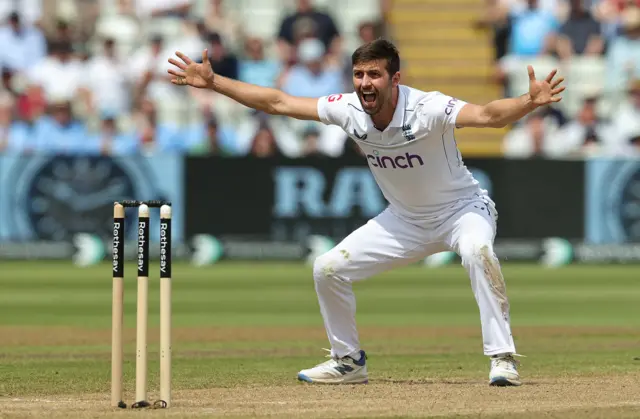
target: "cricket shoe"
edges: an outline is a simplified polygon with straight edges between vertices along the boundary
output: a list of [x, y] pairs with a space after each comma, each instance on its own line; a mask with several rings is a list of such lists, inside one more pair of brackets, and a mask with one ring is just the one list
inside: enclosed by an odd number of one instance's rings
[[516, 356], [521, 356], [523, 355], [511, 354], [503, 354], [491, 356], [491, 369], [489, 377], [491, 386], [519, 386], [522, 384], [517, 369], [519, 362], [513, 358]]
[[366, 354], [361, 349], [360, 353], [360, 359], [356, 361], [353, 357], [347, 356], [340, 358], [328, 355], [331, 359], [312, 368], [299, 371], [297, 376], [299, 381], [321, 384], [364, 384], [368, 383], [368, 377], [366, 363]]

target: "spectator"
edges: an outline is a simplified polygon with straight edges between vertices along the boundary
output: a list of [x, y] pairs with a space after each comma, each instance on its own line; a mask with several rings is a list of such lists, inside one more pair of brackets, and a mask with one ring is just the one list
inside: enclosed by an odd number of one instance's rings
[[[514, 24], [519, 22], [523, 17], [527, 19], [528, 24], [531, 24], [532, 19], [527, 15], [531, 10], [531, 2], [527, 0], [486, 0], [484, 14], [485, 15], [476, 22], [476, 27], [481, 28], [489, 28], [493, 33], [493, 42], [495, 54], [494, 58], [497, 62], [509, 54], [513, 41], [512, 37]], [[537, 0], [535, 6], [535, 10], [543, 15], [556, 20], [560, 20], [561, 12], [561, 3], [565, 0]], [[544, 35], [540, 41], [545, 42]], [[533, 38], [533, 33], [528, 35]]]
[[321, 133], [316, 125], [309, 125], [302, 133], [302, 146], [301, 157], [319, 156], [323, 155], [320, 150], [320, 139]]
[[[324, 44], [320, 40], [311, 38], [301, 42], [298, 48], [298, 63], [289, 69], [282, 78], [282, 91], [295, 96], [310, 97], [319, 97], [342, 93], [345, 87], [340, 67], [326, 64]], [[307, 133], [316, 132], [318, 136], [317, 143], [318, 151], [329, 155], [338, 156], [344, 147], [344, 134], [339, 127], [332, 125], [326, 125], [319, 122], [309, 121], [287, 120], [287, 123], [299, 138], [304, 138]], [[299, 155], [311, 152], [309, 149], [310, 145], [303, 142], [300, 146]]]
[[[228, 127], [221, 127], [216, 117], [212, 115], [207, 120], [205, 124], [200, 124], [195, 131], [194, 129], [190, 134], [195, 136], [190, 141], [192, 145], [189, 150], [192, 154], [203, 155], [231, 156], [237, 153], [235, 145], [235, 133]], [[203, 127], [203, 129], [198, 128]]]
[[23, 93], [17, 99], [15, 104], [16, 118], [12, 124], [11, 131], [9, 138], [9, 150], [14, 152], [26, 154], [38, 151], [40, 151], [44, 144], [40, 142], [46, 140], [46, 124], [42, 124], [42, 118], [46, 113], [47, 109], [43, 91], [41, 87], [36, 85], [28, 85]]
[[128, 155], [136, 153], [138, 145], [135, 136], [130, 133], [121, 132], [118, 128], [117, 120], [114, 114], [106, 113], [102, 115], [100, 131], [99, 131], [95, 145], [99, 147], [99, 153], [103, 155]]
[[15, 101], [13, 97], [10, 93], [5, 91], [0, 94], [0, 154], [10, 146], [10, 136], [13, 119], [14, 107]]
[[184, 151], [185, 145], [180, 135], [180, 131], [176, 125], [166, 122], [159, 121], [156, 106], [150, 98], [146, 97], [141, 100], [139, 109], [136, 119], [136, 130], [139, 140], [138, 148], [145, 154], [149, 155], [154, 153], [175, 152]]
[[65, 100], [73, 100], [76, 96], [81, 83], [85, 76], [82, 63], [74, 57], [71, 44], [67, 42], [56, 42], [51, 45], [49, 55], [41, 61], [29, 71], [28, 76], [32, 83], [41, 85], [47, 100], [53, 97]]
[[634, 136], [636, 132], [640, 132], [640, 77], [631, 83], [628, 91], [628, 95], [614, 115], [613, 120], [613, 124], [616, 135], [614, 136], [622, 143], [627, 143]]
[[497, 0], [486, 0], [483, 16], [474, 22], [474, 26], [479, 29], [483, 29], [487, 28], [492, 32], [494, 57], [495, 63], [508, 54], [509, 40], [511, 29], [511, 23], [510, 19], [509, 6], [505, 1]]
[[315, 9], [312, 4], [311, 0], [297, 0], [296, 12], [284, 18], [280, 25], [278, 33], [278, 47], [280, 55], [282, 61], [288, 64], [295, 63], [297, 55], [296, 49], [298, 44], [304, 39], [311, 37], [320, 39], [324, 45], [325, 49], [331, 54], [339, 57], [342, 46], [342, 39], [336, 25], [330, 16]]
[[59, 43], [64, 42], [73, 45], [77, 42], [82, 43], [86, 40], [80, 38], [74, 33], [73, 28], [71, 22], [62, 19], [58, 19], [55, 21], [55, 25], [54, 29], [47, 33], [47, 39], [49, 43]]
[[207, 10], [204, 19], [204, 24], [208, 32], [214, 32], [219, 33], [225, 44], [226, 48], [233, 51], [239, 51], [242, 47], [242, 42], [245, 35], [240, 22], [242, 17], [225, 9], [223, 0], [209, 0]]
[[[370, 21], [364, 21], [359, 24], [358, 29], [359, 39], [358, 43], [361, 45], [371, 42], [379, 37], [381, 31], [375, 23]], [[351, 85], [353, 74], [352, 70], [351, 53], [344, 54], [343, 59], [340, 65], [342, 66], [344, 79], [343, 83], [347, 86]]]
[[554, 146], [558, 155], [580, 155], [584, 153], [590, 154], [597, 153], [608, 147], [612, 137], [612, 132], [611, 125], [598, 117], [597, 110], [598, 95], [590, 94], [585, 97], [575, 119], [569, 122], [559, 129], [554, 141]]
[[[344, 89], [342, 74], [340, 68], [336, 66], [327, 66], [324, 61], [325, 55], [325, 49], [323, 43], [317, 39], [310, 38], [301, 42], [298, 51], [298, 58], [299, 64], [294, 65], [282, 78], [282, 91], [295, 96], [310, 97], [318, 97], [341, 93]], [[319, 151], [326, 154], [335, 156], [339, 155], [344, 146], [345, 137], [340, 128], [334, 125], [327, 125], [313, 121], [288, 120], [290, 125], [300, 138], [304, 137], [305, 133], [318, 132], [317, 146]], [[301, 147], [309, 153], [309, 146], [303, 143]]]
[[33, 124], [38, 119], [46, 113], [46, 100], [43, 88], [37, 84], [29, 83], [21, 94], [17, 96], [17, 101], [16, 105], [17, 109], [17, 117], [21, 120]]
[[238, 58], [231, 52], [227, 51], [219, 34], [214, 32], [209, 34], [207, 38], [209, 45], [208, 52], [211, 65], [215, 73], [228, 78], [238, 79]]
[[640, 0], [595, 0], [592, 2], [595, 16], [601, 21], [616, 26], [620, 19], [621, 14], [629, 7], [640, 7]]
[[632, 79], [636, 78], [640, 78], [640, 8], [634, 7], [630, 7], [623, 12], [622, 19], [622, 34], [612, 41], [607, 56], [607, 87], [610, 92], [616, 94], [624, 91]]
[[42, 2], [42, 28], [48, 38], [64, 33], [64, 39], [57, 38], [58, 41], [65, 40], [80, 44], [88, 42], [94, 35], [97, 21], [101, 11], [101, 1], [97, 0], [47, 0]]
[[283, 155], [290, 158], [300, 157], [301, 151], [300, 138], [291, 127], [289, 122], [286, 117], [272, 116], [265, 113], [253, 110], [248, 118], [244, 119], [239, 125], [237, 130], [236, 145], [239, 154], [251, 154], [254, 140], [261, 130], [266, 130], [273, 134], [277, 145], [278, 152]]
[[311, 38], [303, 41], [298, 48], [298, 63], [292, 67], [286, 72], [281, 81], [282, 85], [282, 90], [289, 94], [296, 96], [311, 97], [317, 97], [339, 93], [343, 92], [344, 86], [339, 67], [325, 65], [325, 48], [322, 42], [317, 39]]
[[506, 55], [499, 61], [495, 74], [496, 81], [505, 87], [509, 75], [516, 71], [521, 71], [521, 59], [526, 58], [551, 54], [554, 50], [556, 32], [560, 25], [554, 14], [539, 7], [539, 0], [527, 0], [527, 8], [521, 11], [511, 12], [509, 19], [511, 23], [509, 44], [509, 48]]
[[548, 108], [542, 108], [537, 110], [526, 116], [520, 124], [508, 132], [504, 139], [503, 150], [504, 156], [508, 158], [530, 158], [543, 157], [553, 154], [554, 144], [554, 134], [557, 130], [558, 126], [550, 115]]
[[87, 63], [82, 92], [87, 107], [92, 114], [102, 114], [106, 113], [118, 115], [124, 115], [131, 110], [130, 84], [126, 77], [126, 70], [125, 63], [120, 60], [116, 53], [115, 42], [111, 37], [104, 40], [102, 52], [97, 55]]
[[265, 124], [261, 124], [251, 143], [250, 155], [259, 158], [272, 158], [281, 156], [281, 153], [279, 149], [274, 135], [269, 126]]
[[7, 1], [0, 1], [0, 21], [5, 21], [11, 14], [16, 13], [21, 16], [25, 25], [32, 27], [34, 26], [39, 27], [41, 22], [43, 3], [47, 0], [27, 0]]
[[[563, 7], [565, 0], [538, 0], [538, 8], [543, 11], [552, 15], [561, 21]], [[513, 13], [518, 13], [526, 10], [529, 6], [528, 0], [501, 0], [501, 3], [506, 7]]]
[[[1, 76], [2, 80], [0, 89], [10, 92], [17, 97], [18, 93], [16, 88], [16, 84], [14, 82], [16, 79], [14, 72], [6, 68], [2, 68], [1, 72]], [[18, 75], [18, 81], [20, 78]]]
[[173, 98], [173, 91], [175, 91], [175, 86], [171, 85], [169, 76], [166, 71], [167, 54], [163, 37], [158, 34], [153, 34], [150, 39], [150, 43], [136, 51], [133, 56], [129, 61], [129, 74], [130, 82], [136, 86], [134, 102], [138, 101], [141, 96], [148, 96], [155, 101], [165, 101]]
[[[194, 18], [187, 18], [182, 20], [181, 25], [182, 33], [174, 39], [172, 41], [167, 47], [167, 54], [176, 50], [181, 51], [188, 55], [201, 56], [203, 49], [207, 47], [206, 42], [206, 32], [200, 22]], [[168, 69], [169, 65], [165, 68]]]
[[23, 24], [19, 15], [14, 12], [9, 17], [9, 24], [0, 28], [0, 62], [0, 66], [13, 72], [25, 72], [46, 57], [47, 50], [46, 40], [42, 32], [37, 28]]
[[568, 59], [575, 55], [599, 56], [603, 54], [605, 44], [602, 35], [600, 23], [596, 21], [589, 11], [585, 6], [585, 0], [570, 0], [570, 13], [566, 22], [562, 25], [556, 44], [556, 50], [559, 57], [564, 60]]
[[186, 18], [189, 14], [192, 8], [193, 0], [164, 0], [160, 1], [156, 0], [135, 0], [136, 12], [139, 18], [143, 19], [168, 17], [173, 18]]
[[83, 154], [91, 152], [97, 148], [96, 144], [89, 137], [83, 124], [74, 117], [71, 102], [65, 97], [53, 98], [49, 101], [48, 111], [48, 115], [37, 121], [39, 138], [37, 140], [39, 150], [57, 154]]
[[550, 53], [553, 49], [552, 45], [559, 25], [557, 18], [551, 13], [539, 7], [539, 0], [527, 0], [527, 9], [512, 14], [512, 29], [510, 41], [510, 49], [509, 54], [519, 57], [523, 57], [536, 56]]
[[628, 149], [629, 150], [631, 155], [638, 157], [640, 156], [640, 130], [635, 132], [633, 137], [631, 138]]
[[266, 87], [275, 87], [276, 81], [282, 69], [280, 63], [276, 60], [270, 59], [266, 59], [264, 53], [264, 46], [261, 39], [252, 37], [245, 40], [245, 57], [239, 61], [239, 79], [241, 81]]

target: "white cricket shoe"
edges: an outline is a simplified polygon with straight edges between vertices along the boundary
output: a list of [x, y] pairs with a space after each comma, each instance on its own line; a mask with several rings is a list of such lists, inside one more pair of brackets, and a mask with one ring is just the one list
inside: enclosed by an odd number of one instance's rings
[[312, 368], [299, 371], [297, 376], [298, 380], [310, 383], [325, 384], [363, 384], [368, 383], [368, 377], [366, 363], [366, 354], [361, 349], [360, 354], [360, 360], [356, 360], [348, 356], [339, 358], [328, 355], [331, 359]]
[[520, 356], [522, 355], [510, 354], [503, 354], [491, 356], [491, 369], [489, 377], [491, 386], [519, 386], [522, 384], [517, 369], [519, 362], [514, 359], [513, 356]]

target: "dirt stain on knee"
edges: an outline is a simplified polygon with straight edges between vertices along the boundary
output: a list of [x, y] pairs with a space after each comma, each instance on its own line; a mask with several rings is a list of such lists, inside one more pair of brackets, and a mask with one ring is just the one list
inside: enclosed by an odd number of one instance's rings
[[347, 260], [350, 258], [350, 254], [347, 250], [343, 249], [341, 249], [340, 252], [346, 261]]
[[323, 266], [322, 270], [323, 274], [325, 277], [329, 277], [335, 275], [335, 269], [333, 265], [334, 264], [328, 264], [324, 266]]
[[496, 261], [488, 246], [483, 246], [480, 250], [480, 257], [482, 261], [484, 269], [484, 272], [489, 281], [490, 286], [493, 293], [499, 302], [503, 316], [507, 322], [509, 319], [509, 306], [504, 278]]

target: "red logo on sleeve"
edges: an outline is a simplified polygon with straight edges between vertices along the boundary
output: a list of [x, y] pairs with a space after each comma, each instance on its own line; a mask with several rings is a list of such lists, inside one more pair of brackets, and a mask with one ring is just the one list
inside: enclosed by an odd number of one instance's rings
[[342, 97], [344, 95], [340, 94], [333, 94], [335, 95], [330, 95], [327, 100], [330, 102], [339, 101]]

